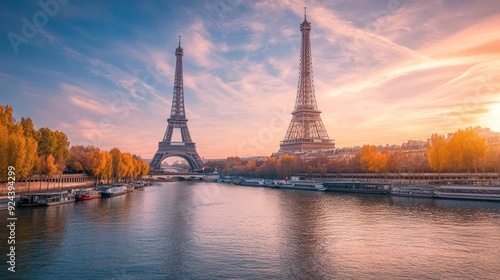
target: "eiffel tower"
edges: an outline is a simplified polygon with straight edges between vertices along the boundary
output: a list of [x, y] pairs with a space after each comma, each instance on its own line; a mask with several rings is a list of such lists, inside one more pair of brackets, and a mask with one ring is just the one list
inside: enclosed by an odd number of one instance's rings
[[[183, 48], [181, 48], [180, 35], [179, 38], [179, 47], [175, 50], [176, 60], [176, 65], [174, 87], [173, 97], [172, 102], [171, 113], [163, 140], [158, 145], [158, 150], [154, 156], [150, 164], [151, 169], [160, 169], [160, 165], [163, 160], [169, 157], [180, 157], [184, 159], [189, 163], [191, 170], [198, 170], [202, 168], [203, 163], [196, 150], [195, 144], [192, 140], [188, 129], [184, 103], [183, 78], [183, 68], [182, 64]], [[180, 129], [182, 140], [181, 142], [172, 142], [172, 136], [175, 128]]]
[[335, 141], [330, 139], [324, 126], [320, 116], [321, 111], [319, 111], [317, 106], [314, 89], [310, 39], [311, 23], [306, 20], [305, 7], [304, 9], [304, 20], [300, 25], [300, 29], [302, 34], [300, 67], [297, 94], [294, 111], [292, 113], [292, 118], [286, 134], [284, 140], [280, 142], [280, 148], [277, 154], [293, 154], [299, 152], [327, 149], [335, 149]]

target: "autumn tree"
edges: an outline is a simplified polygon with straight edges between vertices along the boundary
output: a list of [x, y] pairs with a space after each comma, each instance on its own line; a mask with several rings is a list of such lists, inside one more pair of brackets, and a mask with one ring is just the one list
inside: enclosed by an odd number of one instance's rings
[[12, 106], [7, 105], [5, 106], [0, 104], [0, 124], [3, 124], [7, 129], [8, 131], [14, 124], [13, 113], [13, 109]]
[[20, 122], [16, 122], [13, 118], [13, 110], [11, 106], [6, 106], [0, 105], [0, 152], [1, 170], [5, 170], [0, 176], [0, 180], [3, 181], [7, 179], [6, 175], [7, 166], [13, 166], [16, 170], [16, 180], [22, 180], [28, 178], [35, 168], [35, 164], [37, 159], [36, 148], [37, 150], [36, 133], [34, 132], [33, 124], [30, 118], [24, 119], [23, 117]]
[[276, 171], [280, 178], [290, 178], [290, 177], [296, 170], [296, 157], [291, 155], [286, 154], [281, 156], [280, 156], [276, 164]]
[[26, 139], [23, 133], [22, 126], [16, 125], [11, 126], [8, 136], [7, 152], [8, 151], [7, 157], [7, 161], [9, 166], [14, 166], [16, 169], [16, 175], [23, 178], [27, 177], [29, 169], [24, 168], [26, 156], [26, 152], [25, 148], [26, 144]]
[[360, 172], [362, 171], [361, 166], [361, 153], [358, 153], [353, 156], [355, 157], [350, 158], [348, 164], [348, 168], [349, 172], [355, 173]]
[[401, 161], [402, 163], [402, 156], [403, 154], [400, 150], [396, 151], [388, 152], [387, 155], [388, 159], [387, 164], [387, 171], [392, 172], [397, 172], [397, 173], [401, 172], [401, 168], [402, 166]]
[[[19, 124], [22, 128], [23, 133], [26, 140], [25, 145], [25, 158], [24, 163], [22, 166], [23, 173], [20, 175], [24, 176], [22, 178], [30, 177], [36, 173], [39, 169], [38, 146], [38, 142], [40, 138], [39, 132], [34, 128], [33, 122], [30, 117], [26, 118], [22, 117]], [[28, 189], [31, 182], [31, 179], [28, 183]]]
[[7, 177], [8, 161], [6, 160], [8, 155], [8, 137], [9, 139], [8, 133], [8, 129], [6, 125], [2, 123], [0, 123], [0, 182], [2, 182], [7, 181]]
[[236, 157], [228, 157], [225, 162], [224, 166], [223, 173], [231, 175], [244, 175], [245, 173], [245, 168], [246, 162], [241, 159], [242, 158]]
[[434, 134], [431, 137], [430, 145], [428, 145], [427, 150], [428, 160], [430, 168], [440, 173], [444, 170], [447, 165], [447, 161], [448, 155], [447, 157], [448, 145], [444, 135]]
[[484, 138], [479, 135], [478, 131], [479, 127], [474, 128], [470, 127], [463, 130], [461, 129], [454, 133], [448, 144], [448, 159], [450, 164], [455, 171], [462, 170], [466, 170], [469, 172], [473, 167], [477, 173], [478, 160], [485, 156], [488, 147]]
[[141, 164], [142, 166], [140, 176], [145, 176], [149, 173], [150, 167], [148, 163], [144, 161], [142, 161]]
[[246, 176], [254, 176], [256, 172], [256, 162], [254, 161], [248, 161], [245, 166]]
[[7, 166], [14, 166], [16, 170], [16, 179], [20, 180], [25, 179], [35, 174], [45, 175], [45, 179], [57, 175], [61, 175], [66, 168], [76, 171], [83, 171], [98, 178], [108, 179], [114, 176], [119, 179], [126, 177], [135, 178], [149, 173], [149, 165], [138, 156], [127, 153], [122, 154], [116, 147], [109, 152], [103, 151], [93, 146], [74, 146], [69, 149], [69, 142], [66, 134], [60, 131], [53, 131], [46, 127], [35, 130], [32, 119], [22, 117], [18, 123], [14, 120], [12, 106], [5, 106], [0, 104], [0, 170], [6, 170], [0, 173], [0, 181], [7, 181]]
[[72, 171], [73, 172], [80, 172], [84, 171], [85, 158], [85, 153], [84, 151], [85, 147], [80, 145], [76, 145], [78, 146], [72, 146], [69, 150], [69, 154], [67, 162], [68, 170]]
[[327, 167], [330, 163], [330, 159], [327, 156], [321, 155], [320, 156], [316, 156], [307, 161], [306, 165], [312, 167], [312, 172], [318, 173], [322, 173], [323, 169]]
[[132, 177], [133, 172], [134, 174], [134, 164], [132, 156], [130, 153], [122, 153], [121, 162], [122, 170], [123, 174], [122, 176], [127, 178], [130, 180]]
[[135, 155], [132, 155], [133, 167], [132, 172], [131, 170], [131, 175], [132, 179], [136, 179], [139, 175], [141, 173], [142, 163], [141, 165], [142, 160], [139, 156]]
[[98, 175], [101, 179], [104, 179], [108, 181], [113, 175], [113, 156], [107, 151], [101, 151], [100, 155], [101, 157]]
[[30, 137], [37, 141], [37, 143], [40, 139], [40, 132], [35, 129], [34, 126], [32, 119], [30, 117], [26, 118], [22, 117], [19, 123], [23, 128], [23, 130], [25, 137]]
[[58, 131], [53, 131], [48, 128], [40, 128], [39, 130], [38, 155], [48, 157], [46, 156], [51, 155], [54, 157], [54, 161], [58, 170], [58, 173], [62, 173], [66, 166], [66, 161], [68, 157], [69, 153], [69, 142], [67, 137], [65, 133]]
[[[45, 178], [50, 178], [54, 176], [59, 174], [58, 165], [57, 167], [55, 159], [52, 154], [47, 155], [49, 156], [44, 156], [40, 157], [41, 167], [41, 173], [45, 175], [47, 177]], [[49, 183], [47, 180], [47, 191], [48, 189]], [[41, 186], [41, 182], [40, 180], [40, 184]]]
[[217, 169], [219, 173], [220, 172], [224, 169], [224, 164], [225, 162], [221, 160], [211, 160], [204, 163], [205, 172], [211, 173], [215, 171]]
[[277, 157], [269, 157], [257, 170], [257, 174], [260, 176], [267, 178], [276, 179], [277, 175], [277, 171], [278, 159]]
[[361, 158], [360, 157], [361, 170], [365, 172], [373, 172], [378, 173], [386, 171], [387, 164], [388, 158], [386, 153], [379, 153], [376, 146], [366, 145], [362, 147]]
[[112, 178], [116, 178], [118, 181], [125, 176], [126, 172], [126, 167], [123, 166], [122, 155], [122, 153], [119, 148], [113, 148], [108, 152], [111, 154], [112, 158]]

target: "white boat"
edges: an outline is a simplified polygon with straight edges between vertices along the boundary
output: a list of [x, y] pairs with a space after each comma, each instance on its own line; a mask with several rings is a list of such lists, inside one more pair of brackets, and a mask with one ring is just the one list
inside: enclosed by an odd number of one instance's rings
[[500, 186], [439, 186], [435, 187], [434, 196], [437, 198], [462, 199], [475, 200], [479, 200], [500, 201]]
[[239, 185], [248, 186], [264, 187], [265, 185], [264, 180], [262, 179], [247, 179], [240, 182]]
[[131, 183], [134, 187], [134, 189], [137, 189], [142, 188], [146, 185], [144, 181], [135, 181]]
[[108, 197], [120, 195], [127, 193], [129, 190], [128, 184], [114, 184], [116, 185], [107, 186], [103, 186], [99, 188], [101, 192], [101, 197]]
[[265, 186], [268, 187], [272, 188], [276, 188], [280, 187], [276, 181], [272, 180], [265, 180], [264, 183]]
[[293, 189], [307, 190], [316, 191], [325, 191], [326, 187], [320, 182], [310, 181], [300, 180], [302, 181], [291, 181], [282, 185], [282, 188]]
[[421, 186], [397, 186], [392, 189], [391, 188], [390, 194], [396, 196], [417, 197], [423, 197], [432, 198], [434, 195], [434, 186], [423, 185]]
[[27, 207], [46, 206], [57, 205], [67, 203], [75, 202], [75, 195], [71, 189], [67, 191], [40, 192], [29, 193], [21, 195], [17, 203], [18, 206]]

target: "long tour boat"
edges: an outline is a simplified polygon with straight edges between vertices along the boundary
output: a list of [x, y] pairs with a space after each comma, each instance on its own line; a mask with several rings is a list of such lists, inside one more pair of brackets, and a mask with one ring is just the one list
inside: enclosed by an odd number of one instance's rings
[[39, 192], [29, 193], [21, 195], [17, 203], [18, 206], [23, 207], [28, 207], [49, 206], [63, 204], [67, 203], [71, 203], [75, 201], [75, 195], [71, 190], [66, 191]]
[[81, 190], [77, 190], [75, 194], [75, 200], [79, 201], [86, 200], [96, 199], [101, 197], [101, 192], [91, 189], [79, 189]]
[[238, 185], [249, 186], [261, 187], [265, 187], [264, 179], [245, 179], [238, 183]]
[[326, 191], [335, 192], [344, 192], [357, 193], [378, 194], [390, 194], [391, 185], [390, 183], [376, 182], [347, 181], [330, 181], [324, 183], [325, 188], [326, 186]]
[[436, 198], [460, 199], [477, 200], [500, 201], [500, 186], [436, 186], [434, 194]]
[[316, 191], [325, 191], [326, 189], [324, 185], [320, 182], [301, 180], [297, 181], [291, 181], [281, 186], [282, 188], [291, 189], [307, 190]]
[[411, 186], [397, 186], [393, 188], [390, 192], [390, 194], [395, 196], [416, 197], [421, 197], [430, 198], [434, 197], [434, 186], [426, 185], [415, 185]]

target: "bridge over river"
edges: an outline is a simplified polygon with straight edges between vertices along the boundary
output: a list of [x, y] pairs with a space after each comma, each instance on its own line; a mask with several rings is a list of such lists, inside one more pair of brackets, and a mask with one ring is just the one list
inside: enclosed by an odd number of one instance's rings
[[220, 175], [218, 174], [196, 173], [160, 173], [162, 174], [157, 174], [147, 177], [157, 181], [178, 180], [211, 180], [215, 181], [215, 180], [219, 179]]

